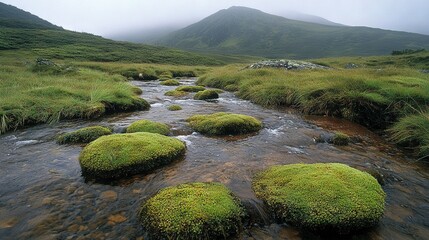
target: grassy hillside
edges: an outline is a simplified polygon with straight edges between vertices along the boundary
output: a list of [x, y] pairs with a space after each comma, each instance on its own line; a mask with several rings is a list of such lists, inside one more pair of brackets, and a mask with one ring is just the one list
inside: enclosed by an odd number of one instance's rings
[[208, 17], [197, 23], [175, 32], [160, 40], [158, 44], [189, 50], [194, 50], [204, 52], [212, 52], [232, 54], [242, 54], [267, 57], [284, 58], [310, 58], [346, 56], [354, 56], [358, 55], [365, 56], [389, 54], [393, 50], [409, 48], [429, 48], [429, 36], [409, 33], [384, 30], [364, 27], [330, 26], [291, 20], [277, 16], [267, 14], [257, 10], [241, 7], [233, 7], [226, 10], [222, 10]]
[[0, 27], [16, 28], [20, 28], [45, 29], [61, 29], [61, 28], [52, 24], [47, 21], [40, 18], [28, 12], [22, 10], [10, 5], [5, 4], [0, 2]]
[[[208, 86], [233, 91], [240, 97], [264, 106], [275, 107], [282, 107], [287, 106], [294, 107], [307, 114], [320, 115], [329, 115], [351, 120], [373, 129], [383, 130], [387, 129], [393, 140], [402, 145], [416, 148], [418, 153], [421, 157], [427, 157], [429, 153], [429, 74], [423, 72], [422, 68], [428, 67], [429, 52], [422, 52], [415, 54], [388, 57], [321, 59], [314, 61], [335, 67], [336, 69], [316, 70], [287, 71], [279, 69], [244, 69], [242, 65], [231, 65], [217, 69], [201, 77], [199, 83]], [[344, 69], [351, 59], [361, 66], [353, 69]]]

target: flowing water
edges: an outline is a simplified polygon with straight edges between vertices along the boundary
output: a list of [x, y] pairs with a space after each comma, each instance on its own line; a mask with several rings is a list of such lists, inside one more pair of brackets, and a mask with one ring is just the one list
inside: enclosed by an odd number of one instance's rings
[[[237, 98], [231, 93], [222, 93], [218, 101], [209, 102], [192, 100], [192, 95], [178, 99], [164, 96], [164, 92], [175, 88], [160, 85], [156, 82], [133, 82], [144, 90], [142, 96], [152, 104], [152, 110], [111, 116], [89, 122], [72, 121], [51, 125], [40, 125], [0, 136], [0, 239], [143, 239], [145, 234], [138, 221], [138, 211], [141, 203], [161, 188], [187, 182], [201, 181], [206, 182], [214, 181], [224, 183], [241, 199], [250, 212], [251, 220], [238, 239], [322, 239], [320, 237], [299, 231], [290, 226], [277, 224], [271, 221], [263, 204], [254, 195], [251, 189], [251, 180], [254, 174], [272, 165], [298, 163], [339, 162], [377, 174], [387, 195], [385, 215], [377, 227], [352, 236], [343, 236], [338, 239], [429, 239], [429, 170], [425, 165], [407, 160], [401, 153], [374, 134], [359, 126], [341, 120], [319, 117], [303, 118], [286, 110], [269, 110]], [[121, 132], [128, 124], [139, 119], [147, 119], [167, 123], [173, 127], [173, 135], [187, 143], [187, 153], [185, 159], [145, 175], [137, 175], [131, 178], [107, 183], [87, 182], [81, 174], [78, 158], [82, 145], [57, 145], [54, 139], [57, 134], [92, 125], [104, 125], [113, 127], [116, 132]], [[206, 114], [221, 111], [247, 114], [262, 120], [264, 127], [259, 133], [245, 136], [216, 138], [203, 136], [194, 132], [187, 126], [185, 119], [194, 114]], [[314, 139], [321, 135], [325, 135], [334, 130], [340, 130], [356, 137], [355, 143], [345, 147], [336, 147], [326, 143], [317, 143]], [[168, 111], [166, 107], [176, 103], [183, 107], [182, 111]], [[182, 84], [193, 84], [196, 79], [183, 79]], [[328, 240], [334, 236], [324, 236]]]

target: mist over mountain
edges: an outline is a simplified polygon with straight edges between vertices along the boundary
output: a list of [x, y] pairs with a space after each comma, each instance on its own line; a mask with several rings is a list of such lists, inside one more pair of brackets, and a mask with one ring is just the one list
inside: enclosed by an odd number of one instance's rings
[[181, 49], [205, 52], [228, 54], [238, 54], [268, 57], [311, 58], [337, 56], [376, 55], [390, 54], [393, 50], [411, 48], [429, 48], [429, 36], [417, 34], [364, 27], [332, 26], [292, 20], [286, 18], [265, 13], [261, 11], [245, 7], [232, 7], [220, 11], [198, 22], [160, 39], [157, 44]]
[[[137, 43], [156, 43], [160, 39], [175, 31], [182, 29], [189, 25], [184, 23], [176, 24], [172, 23], [169, 25], [164, 25], [150, 28], [134, 29], [127, 30], [119, 32], [112, 34], [106, 35], [106, 37], [114, 40], [134, 42]], [[344, 26], [344, 25], [330, 21], [324, 18], [318, 16], [306, 14], [294, 11], [283, 11], [279, 15], [289, 19], [294, 20], [325, 25], [332, 26]]]
[[87, 33], [83, 33], [66, 30], [53, 24], [30, 13], [6, 4], [0, 3], [0, 50], [31, 50], [40, 57], [55, 58], [71, 58], [77, 60], [104, 61], [104, 62], [123, 61], [142, 63], [172, 63], [189, 65], [198, 63], [211, 65], [216, 64], [222, 64], [219, 60], [199, 54], [164, 47], [113, 41], [102, 37]]

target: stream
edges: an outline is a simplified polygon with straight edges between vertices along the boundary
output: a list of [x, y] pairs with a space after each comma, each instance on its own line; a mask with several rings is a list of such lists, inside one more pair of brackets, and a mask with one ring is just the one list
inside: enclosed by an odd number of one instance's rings
[[[251, 181], [254, 174], [272, 165], [301, 163], [334, 162], [344, 163], [359, 169], [377, 173], [384, 183], [383, 188], [387, 195], [385, 213], [377, 227], [349, 236], [342, 236], [337, 239], [429, 239], [429, 169], [427, 165], [408, 159], [398, 150], [373, 133], [358, 125], [343, 120], [321, 117], [304, 117], [287, 110], [267, 109], [238, 98], [228, 92], [220, 93], [220, 99], [209, 102], [192, 100], [193, 93], [183, 98], [166, 97], [163, 93], [176, 87], [161, 86], [158, 81], [132, 83], [143, 89], [142, 97], [152, 104], [149, 111], [111, 115], [92, 121], [67, 121], [50, 125], [40, 125], [0, 135], [0, 239], [148, 239], [138, 221], [138, 213], [141, 203], [162, 188], [182, 183], [199, 181], [206, 182], [214, 181], [223, 183], [237, 195], [249, 210], [251, 217], [249, 226], [235, 239], [331, 239], [335, 236], [319, 236], [299, 231], [293, 227], [272, 222], [262, 202], [256, 198], [251, 188]], [[121, 132], [131, 123], [140, 119], [148, 119], [172, 125], [172, 135], [187, 143], [186, 158], [145, 175], [137, 175], [130, 178], [106, 183], [96, 182], [82, 178], [78, 158], [82, 145], [58, 145], [54, 140], [58, 134], [93, 125], [112, 126], [116, 132]], [[235, 137], [207, 137], [194, 132], [188, 127], [185, 119], [194, 114], [207, 114], [221, 111], [244, 114], [259, 118], [265, 126], [258, 134]], [[348, 146], [338, 147], [325, 143], [317, 143], [314, 139], [321, 135], [325, 135], [338, 129], [360, 139]], [[180, 111], [169, 111], [166, 106], [177, 104], [184, 108]], [[195, 79], [180, 79], [183, 85], [195, 84]]]

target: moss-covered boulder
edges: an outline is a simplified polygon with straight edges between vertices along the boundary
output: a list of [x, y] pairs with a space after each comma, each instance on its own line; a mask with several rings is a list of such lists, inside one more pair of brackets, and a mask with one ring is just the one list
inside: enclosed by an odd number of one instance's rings
[[182, 91], [170, 90], [172, 91], [168, 91], [163, 95], [168, 96], [177, 97], [181, 97], [185, 96], [189, 94], [188, 92]]
[[168, 86], [179, 86], [180, 84], [180, 82], [176, 80], [170, 79], [168, 80], [163, 81], [159, 84], [163, 85]]
[[187, 121], [194, 130], [203, 134], [212, 135], [236, 135], [250, 133], [259, 131], [262, 127], [262, 123], [255, 118], [250, 116], [238, 114], [220, 112], [215, 114], [207, 115], [195, 115], [187, 119]]
[[140, 120], [133, 123], [128, 127], [126, 132], [128, 133], [143, 132], [157, 133], [163, 135], [168, 135], [170, 131], [170, 127], [168, 125], [148, 120]]
[[189, 183], [163, 189], [143, 204], [140, 213], [140, 219], [143, 225], [153, 239], [225, 239], [230, 236], [238, 233], [241, 228], [241, 222], [243, 210], [238, 201], [226, 187], [218, 183]]
[[186, 147], [184, 143], [178, 139], [152, 133], [130, 133], [128, 134], [119, 134], [104, 136], [92, 142], [84, 148], [79, 157], [79, 161], [84, 175], [93, 177], [106, 179], [122, 177], [149, 171], [169, 163], [181, 157], [185, 152]]
[[215, 99], [219, 98], [219, 95], [216, 90], [205, 90], [203, 91], [197, 92], [194, 97], [195, 100], [204, 100]]
[[317, 231], [334, 231], [338, 233], [346, 233], [375, 225], [384, 213], [385, 194], [376, 179], [367, 173], [355, 169], [343, 164], [333, 163], [326, 164], [320, 163], [318, 164], [296, 164], [272, 167], [256, 176], [253, 182], [253, 188], [258, 198], [262, 199], [268, 206], [277, 219], [305, 229]]
[[179, 105], [171, 105], [166, 108], [170, 111], [177, 111], [182, 110], [182, 107]]
[[63, 134], [57, 137], [57, 143], [62, 144], [73, 144], [88, 143], [97, 139], [102, 136], [106, 135], [110, 135], [112, 132], [112, 130], [108, 128], [100, 126], [91, 126], [93, 127], [88, 127], [84, 128], [71, 132]]
[[181, 86], [175, 89], [176, 91], [193, 92], [197, 92], [206, 90], [205, 87], [201, 86]]

